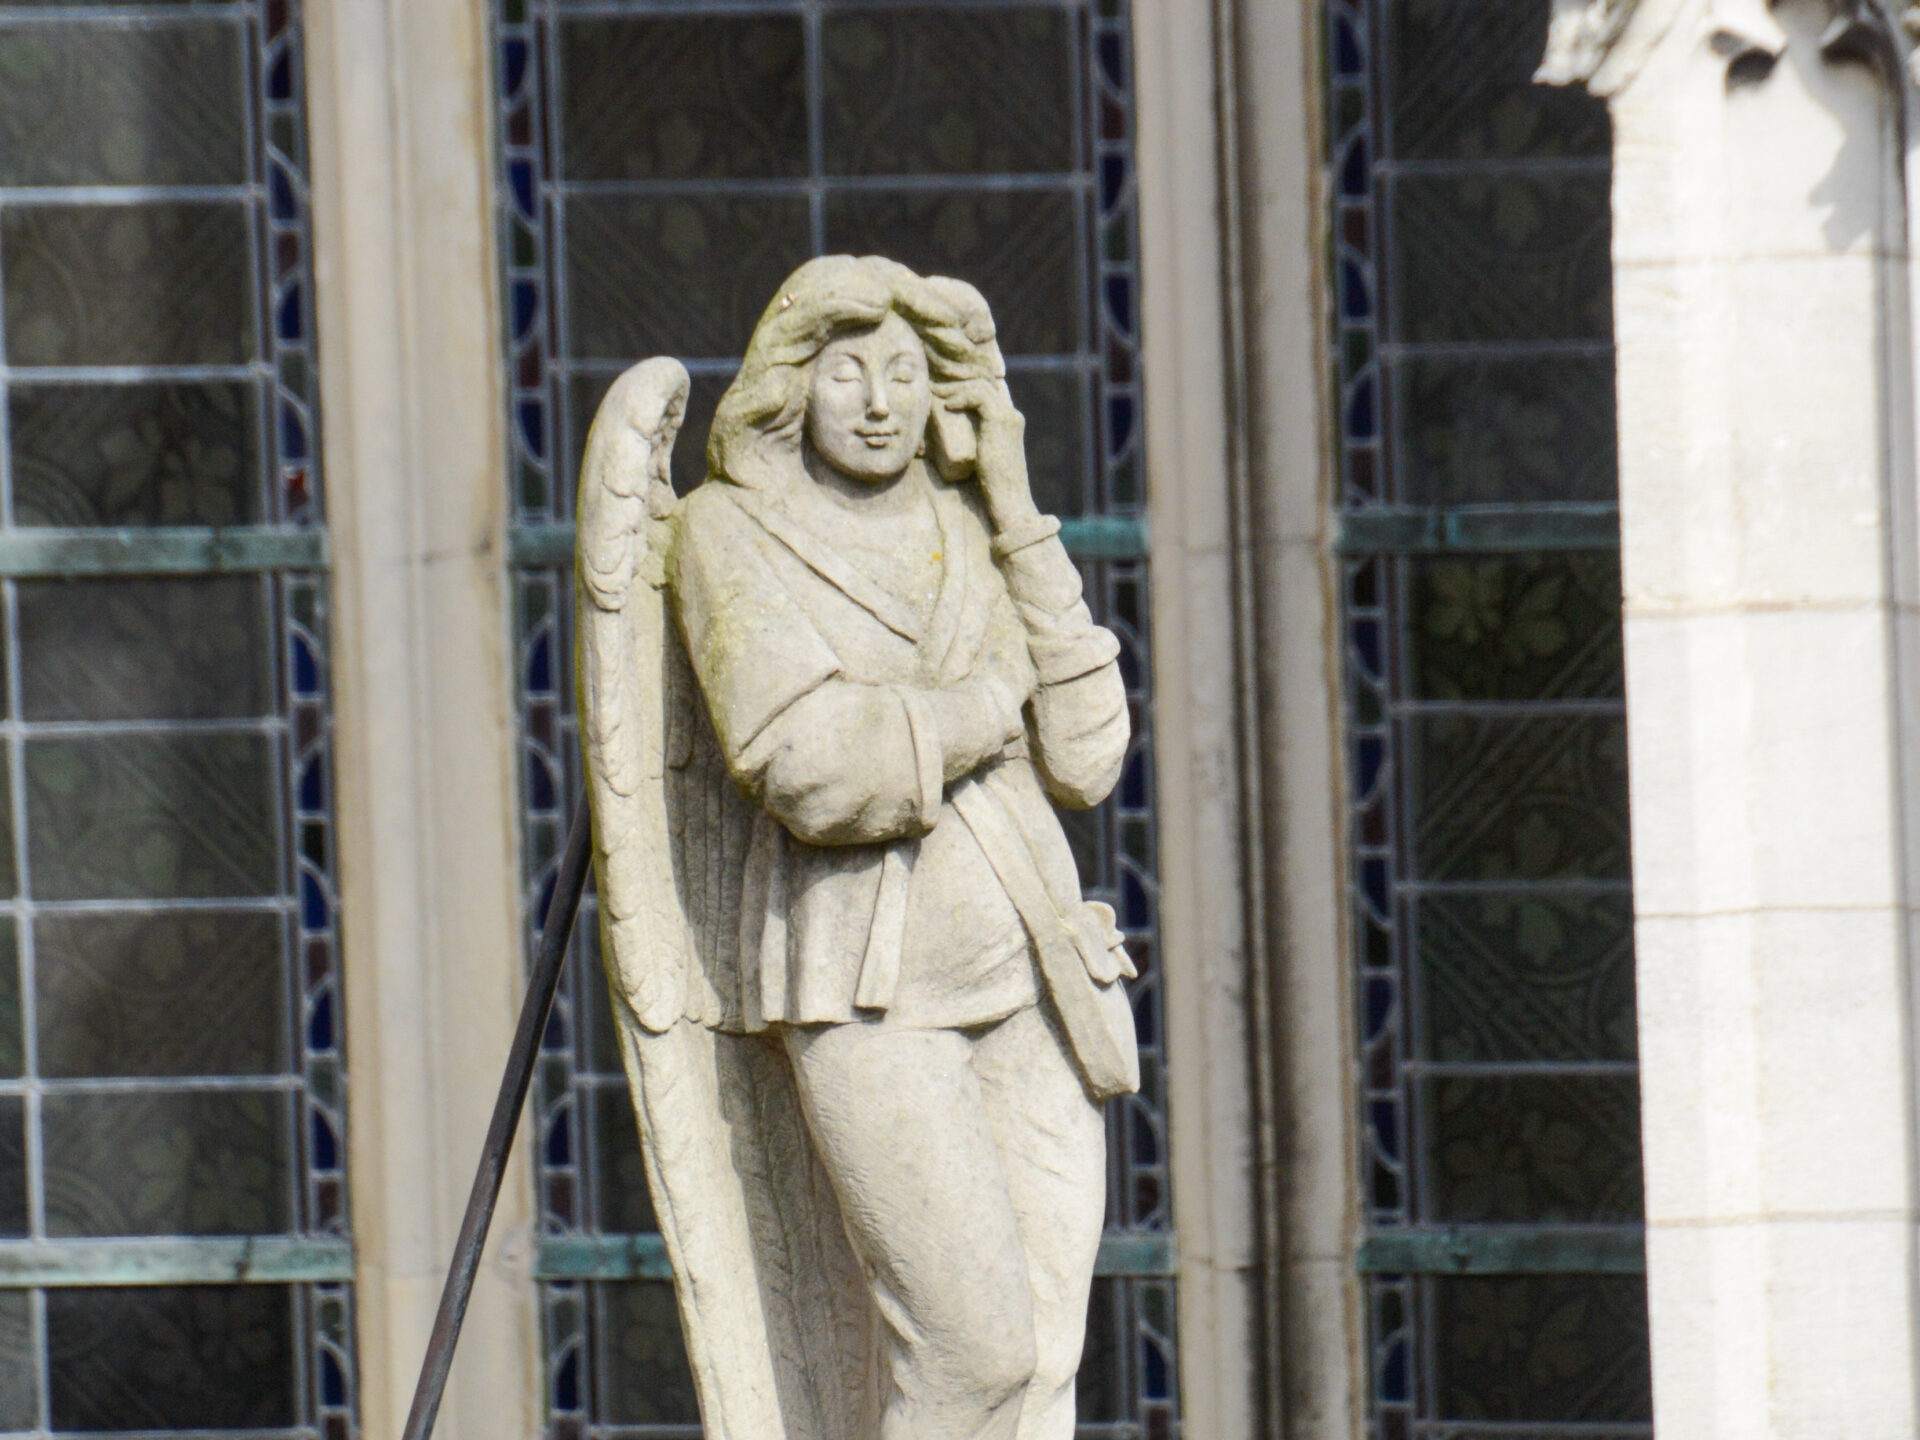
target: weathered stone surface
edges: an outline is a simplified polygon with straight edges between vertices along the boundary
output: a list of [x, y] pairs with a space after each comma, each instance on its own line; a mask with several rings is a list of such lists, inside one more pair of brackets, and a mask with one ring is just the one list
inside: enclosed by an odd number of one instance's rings
[[647, 360], [615, 382], [590, 432], [579, 497], [579, 678], [605, 953], [657, 1212], [673, 1264], [707, 1434], [741, 1440], [1069, 1439], [1087, 1299], [1104, 1212], [1103, 1098], [1138, 1087], [1124, 945], [1107, 906], [1086, 901], [1053, 805], [1096, 805], [1119, 777], [1129, 726], [1114, 637], [1090, 621], [1075, 568], [1030, 496], [1023, 439], [985, 301], [969, 286], [869, 257], [814, 260], [791, 276], [763, 316], [708, 438], [708, 482], [678, 501], [666, 481], [689, 382], [676, 361]]

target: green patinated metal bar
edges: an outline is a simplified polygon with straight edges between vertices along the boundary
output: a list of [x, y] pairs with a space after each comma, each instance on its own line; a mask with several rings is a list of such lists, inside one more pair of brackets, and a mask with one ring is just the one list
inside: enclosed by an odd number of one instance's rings
[[1438, 1227], [1376, 1232], [1362, 1240], [1356, 1260], [1359, 1271], [1372, 1274], [1454, 1274], [1465, 1275], [1593, 1273], [1645, 1273], [1645, 1231], [1639, 1226], [1565, 1226], [1561, 1227]]
[[353, 1280], [352, 1242], [344, 1239], [273, 1236], [220, 1237], [0, 1242], [0, 1289], [247, 1283], [333, 1283]]
[[1418, 508], [1397, 507], [1349, 511], [1340, 515], [1336, 548], [1343, 554], [1479, 552], [1613, 549], [1619, 546], [1619, 507], [1611, 504], [1560, 504], [1556, 505], [1502, 505]]
[[[542, 1280], [575, 1281], [665, 1280], [673, 1277], [662, 1236], [655, 1234], [545, 1237], [539, 1243], [535, 1267], [535, 1277]], [[1103, 1277], [1159, 1278], [1176, 1274], [1176, 1250], [1171, 1234], [1111, 1232], [1103, 1237], [1096, 1265], [1096, 1274]]]
[[326, 533], [319, 529], [267, 526], [70, 529], [20, 529], [0, 531], [0, 577], [22, 578], [242, 573], [278, 570], [315, 570], [327, 568], [329, 558]]
[[[1129, 560], [1146, 558], [1149, 547], [1144, 519], [1110, 516], [1077, 518], [1062, 520], [1061, 538], [1071, 556], [1083, 560]], [[572, 521], [514, 524], [509, 535], [509, 555], [512, 565], [523, 568], [557, 568], [571, 565], [575, 541], [575, 529]]]

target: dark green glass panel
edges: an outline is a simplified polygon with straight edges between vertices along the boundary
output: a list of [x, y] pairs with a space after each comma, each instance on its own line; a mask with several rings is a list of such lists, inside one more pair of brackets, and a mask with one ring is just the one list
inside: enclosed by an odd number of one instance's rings
[[33, 1344], [34, 1325], [29, 1294], [23, 1291], [0, 1292], [0, 1431], [25, 1431], [36, 1427], [38, 1412], [38, 1365]]
[[592, 1101], [595, 1136], [593, 1181], [596, 1197], [598, 1231], [611, 1234], [652, 1233], [659, 1229], [653, 1209], [640, 1150], [636, 1119], [625, 1083], [595, 1088]]
[[[671, 469], [673, 486], [683, 496], [706, 478], [706, 444], [715, 409], [733, 376], [705, 374], [692, 375], [686, 412], [674, 450]], [[569, 389], [572, 426], [570, 438], [569, 474], [578, 475], [588, 432], [600, 402], [615, 377], [597, 374], [574, 376]]]
[[672, 1284], [666, 1280], [594, 1284], [593, 1328], [600, 1394], [596, 1418], [606, 1424], [699, 1424], [699, 1415]]
[[53, 1290], [46, 1294], [52, 1428], [58, 1431], [257, 1429], [288, 1427], [296, 1422], [295, 1292], [291, 1287], [252, 1285]]
[[138, 26], [87, 24], [21, 26], [0, 31], [0, 184], [21, 186], [242, 183], [246, 178], [244, 74], [237, 23], [201, 22]]
[[1396, 361], [1391, 367], [1400, 437], [1400, 497], [1408, 503], [1448, 505], [1498, 503], [1611, 502], [1618, 494], [1614, 365], [1610, 355], [1512, 359], [1425, 357]]
[[570, 353], [579, 358], [637, 359], [660, 352], [685, 357], [721, 357], [741, 354], [768, 299], [809, 252], [807, 209], [805, 200], [708, 196], [656, 197], [602, 196], [575, 198], [568, 204], [565, 247], [569, 278], [568, 321]]
[[24, 1074], [24, 1018], [21, 1003], [21, 983], [15, 922], [11, 916], [0, 917], [0, 1078], [15, 1078]]
[[1420, 559], [1409, 561], [1413, 697], [1422, 700], [1514, 701], [1618, 698], [1624, 693], [1619, 558], [1616, 552], [1563, 552]]
[[29, 1230], [24, 1099], [15, 1097], [0, 1097], [0, 1237], [23, 1237]]
[[1648, 1424], [1652, 1418], [1649, 1350], [1644, 1280], [1638, 1276], [1544, 1275], [1431, 1279], [1438, 1410], [1444, 1419], [1516, 1424], [1575, 1423]]
[[1403, 744], [1411, 775], [1415, 876], [1426, 881], [1465, 881], [1629, 878], [1625, 720], [1609, 715], [1460, 716], [1422, 715], [1406, 723]]
[[22, 707], [28, 720], [202, 719], [259, 716], [274, 710], [265, 584], [258, 576], [187, 579], [22, 582], [18, 588]]
[[1125, 1338], [1127, 1332], [1125, 1282], [1100, 1277], [1093, 1282], [1083, 1351], [1076, 1379], [1076, 1418], [1082, 1423], [1112, 1423], [1125, 1419], [1129, 1408], [1125, 1384]]
[[280, 1073], [286, 1069], [288, 1019], [281, 917], [271, 913], [194, 911], [139, 915], [42, 915], [35, 925], [35, 971], [39, 1069], [47, 1077], [236, 1075]]
[[[288, 1101], [281, 1092], [220, 1090], [47, 1094], [41, 1102], [48, 1233], [56, 1236], [227, 1235], [284, 1233], [290, 1229], [289, 1173], [292, 1155]], [[156, 1017], [156, 1023], [195, 1024], [196, 1018]]]
[[979, 287], [992, 309], [1003, 350], [1010, 354], [1059, 354], [1077, 350], [1080, 334], [1079, 267], [1073, 197], [1065, 190], [829, 194], [827, 205], [827, 240], [829, 250], [885, 255], [921, 273], [954, 276]]
[[172, 202], [136, 205], [10, 207], [0, 219], [0, 264], [4, 265], [5, 321], [9, 363], [18, 366], [52, 366], [240, 363], [254, 358], [253, 285], [245, 207], [239, 203]]
[[1491, 1078], [1434, 1077], [1418, 1083], [1428, 1165], [1423, 1220], [1434, 1223], [1524, 1224], [1637, 1223], [1643, 1219], [1638, 1083], [1632, 1076], [1593, 1074], [1531, 1075]]
[[[12, 824], [0, 823], [0, 895], [12, 896], [18, 893], [18, 877], [16, 872]], [[13, 801], [11, 768], [0, 766], [0, 816], [11, 816]]]
[[[586, 965], [577, 959], [573, 963], [584, 971], [584, 982], [580, 987], [588, 1032], [585, 1062], [580, 1066], [584, 1073], [618, 1077], [625, 1083], [624, 1071], [612, 1010], [611, 995], [598, 944], [598, 920], [596, 915], [593, 920], [594, 947], [585, 952]], [[588, 917], [583, 911], [579, 924], [584, 929]]]
[[1394, 159], [1487, 159], [1589, 156], [1605, 162], [1611, 156], [1611, 138], [1605, 102], [1577, 86], [1546, 86], [1532, 80], [1543, 54], [1550, 9], [1531, 0], [1398, 0], [1391, 4], [1386, 69], [1389, 75]]
[[1097, 808], [1089, 810], [1061, 810], [1057, 812], [1084, 888], [1099, 888], [1104, 882], [1106, 872], [1105, 865], [1107, 817]]
[[562, 20], [560, 30], [562, 168], [568, 180], [778, 177], [804, 174], [808, 163], [802, 26], [798, 15], [706, 16], [696, 18], [585, 18]]
[[1610, 185], [1607, 174], [1495, 175], [1399, 176], [1389, 189], [1392, 247], [1393, 339], [1406, 342], [1605, 340], [1611, 333]]
[[1426, 895], [1415, 901], [1415, 963], [1420, 995], [1420, 1057], [1445, 1062], [1555, 1061], [1633, 1061], [1637, 1056], [1631, 900], [1625, 895], [1559, 894], [1525, 891], [1502, 894]]
[[256, 524], [263, 516], [257, 464], [259, 421], [255, 388], [242, 383], [143, 383], [96, 385], [15, 385], [9, 391], [15, 523], [23, 525], [63, 527]]
[[146, 898], [217, 898], [267, 895], [278, 891], [271, 741], [260, 735], [139, 734], [108, 738], [32, 739], [26, 745], [29, 841], [35, 896], [43, 900]]
[[1062, 172], [1073, 166], [1072, 43], [1068, 10], [1056, 7], [861, 9], [828, 10], [823, 28], [825, 164], [830, 174], [960, 174]]
[[1016, 405], [1026, 419], [1026, 444], [1030, 483], [1035, 501], [1043, 512], [1064, 517], [1082, 516], [1088, 508], [1084, 431], [1088, 405], [1078, 373], [1054, 371], [1016, 371], [1007, 378]]

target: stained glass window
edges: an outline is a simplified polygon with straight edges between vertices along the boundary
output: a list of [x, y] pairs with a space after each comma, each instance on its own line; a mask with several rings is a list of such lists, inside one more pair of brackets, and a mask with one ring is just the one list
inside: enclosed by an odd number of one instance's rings
[[1617, 531], [1607, 112], [1598, 99], [1532, 85], [1549, 8], [1528, 0], [1328, 0], [1328, 56], [1351, 839], [1350, 882], [1360, 1036], [1371, 1437], [1645, 1437], [1650, 1429]]
[[334, 901], [325, 536], [320, 516], [299, 8], [295, 0], [0, 7], [0, 898], [0, 1433], [240, 1431], [346, 1440], [355, 1433], [337, 914]]
[[[703, 478], [702, 437], [760, 311], [791, 268], [817, 252], [883, 253], [918, 269], [972, 280], [993, 304], [1028, 433], [1036, 498], [1065, 518], [1096, 615], [1122, 637], [1136, 743], [1115, 800], [1070, 825], [1090, 891], [1119, 908], [1143, 975], [1133, 986], [1146, 1078], [1142, 1095], [1110, 1107], [1110, 1211], [1080, 1388], [1082, 1435], [1174, 1437], [1178, 1432], [1156, 914], [1138, 371], [1129, 21], [1125, 0], [972, 0], [906, 5], [799, 0], [498, 0], [495, 10], [505, 340], [508, 358], [524, 841], [530, 919], [541, 914], [580, 774], [571, 699], [570, 492], [592, 408], [625, 365], [658, 352], [682, 357], [694, 379], [674, 480], [683, 490]], [[536, 1094], [550, 1432], [553, 1437], [695, 1435], [698, 1418], [592, 940], [581, 939], [546, 1043]]]

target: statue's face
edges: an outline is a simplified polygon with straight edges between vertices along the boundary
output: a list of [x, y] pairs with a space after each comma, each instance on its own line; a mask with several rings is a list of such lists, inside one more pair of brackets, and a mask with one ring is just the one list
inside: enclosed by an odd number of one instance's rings
[[821, 351], [812, 368], [805, 432], [815, 452], [835, 470], [850, 478], [875, 484], [899, 477], [915, 454], [926, 429], [932, 401], [924, 345], [911, 326], [897, 314], [890, 314], [877, 327], [836, 338]]

